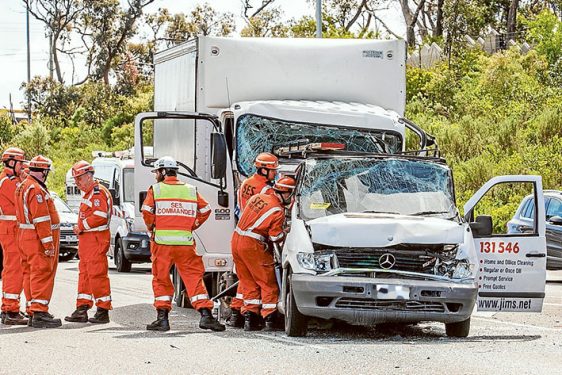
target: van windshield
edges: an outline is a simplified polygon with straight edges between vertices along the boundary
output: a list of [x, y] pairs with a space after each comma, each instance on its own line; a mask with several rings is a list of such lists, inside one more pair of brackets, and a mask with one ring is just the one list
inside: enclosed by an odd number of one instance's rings
[[306, 143], [315, 143], [322, 142], [345, 143], [347, 151], [378, 153], [384, 152], [381, 145], [381, 140], [386, 144], [389, 152], [394, 153], [401, 150], [402, 146], [401, 138], [398, 133], [394, 133], [352, 128], [339, 127], [317, 124], [301, 123], [263, 117], [258, 115], [246, 114], [238, 119], [236, 131], [236, 149], [238, 168], [243, 175], [248, 176], [256, 172], [252, 162], [260, 152], [271, 152], [274, 147], [287, 145], [291, 142], [306, 140]]
[[391, 158], [386, 159], [364, 158], [333, 158], [329, 159], [307, 159], [301, 178], [302, 182], [297, 195], [301, 217], [306, 220], [342, 213], [384, 213], [420, 216], [439, 216], [449, 218], [456, 217], [451, 174], [449, 168], [443, 165], [428, 161]]

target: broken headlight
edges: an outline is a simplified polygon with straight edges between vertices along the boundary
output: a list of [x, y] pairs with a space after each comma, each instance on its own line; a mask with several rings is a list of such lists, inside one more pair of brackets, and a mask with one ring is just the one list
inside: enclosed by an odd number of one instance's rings
[[334, 254], [328, 254], [306, 253], [297, 253], [297, 260], [301, 267], [318, 272], [326, 272], [332, 270], [334, 262]]
[[454, 279], [464, 279], [473, 278], [475, 266], [467, 259], [457, 259], [457, 254], [459, 247], [458, 245], [444, 245], [444, 251], [436, 256], [436, 260], [434, 268], [434, 272], [436, 275], [445, 276]]

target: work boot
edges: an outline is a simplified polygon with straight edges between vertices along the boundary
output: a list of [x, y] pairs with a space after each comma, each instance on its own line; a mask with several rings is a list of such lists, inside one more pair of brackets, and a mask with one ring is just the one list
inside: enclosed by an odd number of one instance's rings
[[231, 310], [231, 315], [228, 319], [227, 321], [227, 325], [234, 328], [243, 328], [244, 326], [244, 317], [241, 313], [240, 310], [234, 309]]
[[281, 320], [278, 315], [277, 312], [274, 312], [270, 314], [265, 318], [265, 324], [264, 331], [279, 331], [284, 329], [284, 321], [282, 326], [281, 324]]
[[170, 327], [169, 323], [168, 316], [169, 311], [165, 309], [157, 309], [157, 320], [153, 321], [152, 323], [147, 325], [147, 330], [158, 331], [169, 331]]
[[209, 329], [213, 331], [224, 331], [226, 326], [222, 324], [218, 321], [212, 316], [211, 310], [204, 308], [200, 310], [199, 310], [201, 317], [200, 321], [199, 326], [202, 329]]
[[19, 312], [6, 312], [3, 322], [3, 324], [8, 325], [26, 325], [28, 324], [28, 320], [22, 313], [18, 311]]
[[6, 315], [6, 312], [2, 311], [0, 314], [0, 320], [2, 324], [4, 324]]
[[247, 311], [244, 315], [244, 331], [257, 331], [262, 329], [263, 327], [260, 322], [260, 318], [257, 314]]
[[59, 327], [63, 324], [60, 319], [56, 319], [50, 314], [46, 312], [34, 312], [32, 320], [32, 328], [55, 328]]
[[87, 323], [88, 321], [88, 316], [87, 311], [89, 310], [89, 306], [87, 305], [81, 305], [69, 316], [64, 317], [65, 321], [72, 322]]
[[99, 307], [98, 307], [94, 317], [88, 319], [89, 322], [95, 324], [105, 324], [110, 322], [109, 315], [109, 310]]

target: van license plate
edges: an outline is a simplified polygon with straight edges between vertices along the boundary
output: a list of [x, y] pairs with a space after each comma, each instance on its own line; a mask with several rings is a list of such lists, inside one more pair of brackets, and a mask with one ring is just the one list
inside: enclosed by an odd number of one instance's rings
[[403, 300], [410, 299], [410, 289], [408, 286], [396, 285], [377, 285], [376, 288], [377, 293], [376, 296], [377, 299], [398, 300]]
[[76, 242], [77, 240], [77, 236], [73, 235], [69, 236], [66, 236], [65, 241], [68, 242]]

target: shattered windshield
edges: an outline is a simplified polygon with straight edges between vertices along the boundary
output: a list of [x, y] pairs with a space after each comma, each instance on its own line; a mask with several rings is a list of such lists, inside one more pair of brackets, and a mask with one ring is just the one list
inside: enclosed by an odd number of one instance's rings
[[445, 166], [430, 162], [417, 160], [360, 158], [346, 159], [340, 157], [330, 159], [311, 159], [306, 161], [299, 194], [299, 206], [301, 217], [306, 220], [342, 213], [386, 213], [423, 216], [440, 215], [451, 217], [456, 215], [450, 170]]
[[359, 130], [352, 128], [340, 128], [333, 126], [293, 122], [247, 114], [242, 116], [238, 120], [236, 133], [237, 141], [237, 159], [239, 171], [247, 177], [255, 172], [253, 161], [260, 152], [272, 152], [274, 146], [283, 146], [296, 141], [305, 140], [309, 143], [326, 142], [345, 143], [346, 150], [358, 152], [383, 152], [380, 140], [387, 144], [387, 151], [393, 153], [401, 150], [401, 139], [398, 133], [371, 131], [365, 129]]

